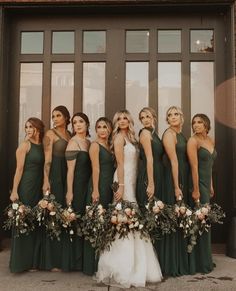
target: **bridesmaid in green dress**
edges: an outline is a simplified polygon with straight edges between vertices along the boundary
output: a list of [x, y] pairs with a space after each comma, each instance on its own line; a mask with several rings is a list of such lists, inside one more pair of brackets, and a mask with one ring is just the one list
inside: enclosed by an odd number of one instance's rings
[[[107, 208], [110, 203], [112, 203], [113, 198], [113, 194], [111, 186], [113, 182], [114, 169], [114, 158], [110, 146], [110, 138], [112, 131], [112, 124], [110, 120], [105, 117], [101, 117], [96, 121], [95, 129], [97, 134], [97, 138], [91, 145], [89, 152], [90, 157], [92, 165], [92, 177], [89, 184], [87, 202], [89, 205], [92, 201], [94, 203], [98, 201], [101, 203], [104, 208]], [[98, 261], [95, 257], [95, 251], [92, 247], [89, 241], [84, 241], [84, 251], [83, 272], [88, 275], [93, 275], [97, 270], [97, 263]]]
[[[213, 163], [216, 157], [216, 152], [214, 146], [214, 142], [208, 135], [210, 128], [210, 121], [208, 117], [204, 114], [197, 114], [192, 118], [192, 122], [193, 136], [189, 140], [187, 146], [187, 150], [190, 163], [191, 167], [193, 187], [192, 193], [192, 204], [194, 204], [193, 202], [199, 202], [199, 200], [201, 204], [209, 203], [212, 196], [214, 196], [214, 192], [212, 180], [212, 171]], [[214, 266], [212, 259], [211, 244], [211, 231], [205, 233], [197, 239], [197, 244], [190, 255], [191, 271], [193, 273], [199, 272], [200, 273], [208, 273], [212, 271]]]
[[[65, 151], [69, 140], [71, 136], [69, 130], [68, 132], [67, 127], [70, 122], [70, 116], [69, 112], [65, 106], [60, 105], [53, 109], [52, 114], [52, 119], [54, 128], [47, 131], [45, 135], [44, 142], [45, 163], [44, 166], [44, 177], [43, 192], [49, 191], [51, 193], [55, 195], [55, 200], [63, 206], [67, 205], [66, 204], [65, 199], [66, 185], [67, 165], [65, 157]], [[42, 243], [42, 249], [40, 261], [40, 268], [45, 270], [49, 270], [56, 271], [63, 268], [64, 263], [61, 255], [62, 253], [62, 246], [64, 238], [62, 234], [60, 242], [56, 239], [52, 240], [48, 237], [44, 237]]]
[[[66, 150], [67, 168], [68, 166], [67, 179], [67, 190], [66, 199], [67, 205], [72, 205], [75, 212], [81, 215], [85, 215], [86, 203], [86, 198], [88, 186], [88, 182], [90, 178], [91, 174], [91, 164], [89, 156], [89, 152], [90, 142], [87, 138], [89, 135], [89, 120], [86, 114], [78, 112], [71, 119], [73, 130], [74, 135], [69, 142]], [[82, 271], [83, 261], [83, 246], [84, 242], [82, 238], [77, 236], [73, 238], [73, 241], [71, 242], [67, 234], [67, 245], [64, 245], [63, 254], [67, 257], [68, 263], [66, 268], [69, 272], [71, 270]]]
[[[180, 108], [173, 106], [167, 110], [166, 119], [169, 125], [163, 135], [163, 142], [165, 153], [163, 160], [165, 171], [165, 195], [164, 202], [173, 206], [178, 201], [182, 199], [187, 202], [188, 193], [189, 167], [187, 156], [187, 142], [181, 131], [183, 123], [183, 114]], [[165, 248], [164, 257], [163, 271], [166, 276], [178, 276], [190, 274], [187, 250], [187, 241], [183, 238], [183, 234], [182, 230], [177, 230], [177, 232], [165, 236], [164, 239]]]
[[[35, 117], [31, 117], [27, 121], [25, 125], [26, 139], [18, 148], [16, 152], [16, 160], [17, 164], [14, 178], [13, 187], [10, 198], [11, 201], [19, 200], [24, 204], [33, 207], [38, 203], [42, 196], [43, 175], [44, 155], [42, 143], [42, 139], [44, 134], [44, 125], [42, 121]], [[37, 229], [28, 235], [21, 234], [19, 237], [14, 237], [14, 230], [11, 243], [10, 270], [12, 272], [20, 272], [29, 270], [34, 268], [34, 248], [36, 241]]]
[[[137, 201], [141, 210], [145, 211], [145, 206], [150, 198], [154, 196], [158, 199], [163, 200], [163, 196], [164, 192], [163, 187], [164, 171], [163, 164], [162, 160], [164, 151], [162, 143], [155, 130], [155, 126], [157, 122], [157, 117], [156, 112], [151, 107], [146, 107], [141, 110], [139, 114], [139, 118], [141, 122], [144, 127], [140, 132], [139, 136], [140, 152], [140, 162], [137, 180], [137, 187], [136, 189]], [[154, 245], [158, 255], [160, 265], [162, 268], [164, 257], [164, 245], [162, 240], [158, 240]]]

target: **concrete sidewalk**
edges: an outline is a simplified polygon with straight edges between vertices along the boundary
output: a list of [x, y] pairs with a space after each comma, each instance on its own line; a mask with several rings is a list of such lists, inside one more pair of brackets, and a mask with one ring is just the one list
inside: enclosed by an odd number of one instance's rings
[[[10, 252], [9, 250], [0, 251], [0, 291], [36, 291], [40, 290], [45, 291], [72, 291], [76, 290], [93, 291], [97, 290], [100, 291], [114, 291], [125, 290], [127, 289], [123, 289], [112, 287], [108, 287], [102, 284], [99, 284], [90, 277], [78, 272], [67, 273], [59, 272], [27, 272], [20, 274], [11, 274], [8, 268], [8, 264]], [[161, 283], [153, 285], [147, 285], [146, 288], [135, 288], [133, 287], [127, 290], [141, 290], [139, 291], [151, 290], [170, 291], [178, 290], [185, 291], [183, 290], [193, 291], [214, 290], [235, 291], [236, 289], [236, 259], [229, 258], [224, 255], [214, 255], [214, 262], [216, 263], [216, 267], [212, 273], [205, 275], [198, 274], [193, 276], [186, 276], [175, 278], [170, 278], [166, 279]]]

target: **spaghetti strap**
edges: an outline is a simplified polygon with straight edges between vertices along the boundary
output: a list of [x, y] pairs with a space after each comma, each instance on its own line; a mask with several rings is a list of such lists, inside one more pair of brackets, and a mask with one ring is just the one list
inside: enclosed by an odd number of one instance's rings
[[52, 130], [56, 136], [60, 138], [61, 139], [63, 139], [58, 133], [55, 129], [52, 129]]
[[73, 139], [77, 145], [80, 151], [81, 151], [81, 148], [79, 142], [75, 139]]

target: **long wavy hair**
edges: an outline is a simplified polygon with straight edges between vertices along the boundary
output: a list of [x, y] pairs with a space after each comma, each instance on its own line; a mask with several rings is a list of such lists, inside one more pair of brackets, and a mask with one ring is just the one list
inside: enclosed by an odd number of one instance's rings
[[133, 118], [128, 110], [121, 110], [117, 112], [116, 112], [113, 118], [113, 124], [112, 141], [112, 149], [114, 146], [114, 141], [116, 137], [120, 131], [119, 124], [118, 126], [119, 117], [123, 114], [128, 119], [129, 123], [128, 131], [127, 132], [127, 136], [130, 142], [135, 145], [137, 144], [137, 141], [135, 137], [134, 124]]
[[44, 129], [45, 127], [43, 122], [41, 122], [43, 121], [35, 117], [31, 117], [25, 122], [25, 126], [27, 122], [31, 123], [32, 126], [38, 130], [39, 134], [39, 141], [41, 144], [44, 136]]
[[102, 117], [98, 118], [98, 119], [95, 124], [95, 129], [97, 132], [97, 127], [100, 121], [101, 123], [101, 121], [105, 122], [106, 125], [108, 130], [108, 143], [110, 147], [111, 145], [112, 129], [113, 128], [111, 120], [106, 117]]

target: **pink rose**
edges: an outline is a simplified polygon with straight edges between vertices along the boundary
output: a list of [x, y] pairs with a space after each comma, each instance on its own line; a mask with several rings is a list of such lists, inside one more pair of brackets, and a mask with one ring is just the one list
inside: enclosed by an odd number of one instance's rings
[[160, 208], [157, 206], [153, 206], [153, 208], [152, 209], [155, 214], [159, 213], [160, 212]]
[[164, 207], [164, 203], [162, 201], [158, 200], [156, 204], [160, 209], [163, 209]]
[[48, 201], [43, 199], [41, 200], [40, 200], [38, 204], [39, 204], [40, 207], [44, 209], [47, 208], [48, 202]]
[[48, 203], [47, 208], [49, 211], [53, 211], [54, 207], [54, 204], [52, 203]]
[[111, 222], [114, 224], [117, 224], [117, 217], [113, 215], [111, 218]]
[[127, 214], [125, 215], [131, 216], [132, 212], [133, 211], [129, 208], [127, 208], [123, 211]]

